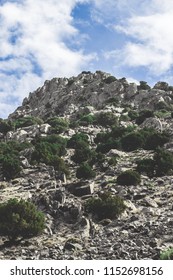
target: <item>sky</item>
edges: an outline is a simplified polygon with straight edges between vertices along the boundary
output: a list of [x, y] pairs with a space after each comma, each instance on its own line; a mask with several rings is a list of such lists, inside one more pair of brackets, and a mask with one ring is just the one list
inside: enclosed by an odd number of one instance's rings
[[55, 77], [69, 77], [78, 75], [82, 71], [90, 71], [94, 72], [97, 70], [105, 71], [118, 78], [126, 77], [129, 82], [147, 81], [149, 85], [153, 85], [158, 81], [165, 81], [173, 86], [173, 0], [62, 0], [0, 0], [0, 118], [7, 118], [16, 108], [22, 104], [22, 100], [31, 92], [42, 86], [45, 80], [49, 80]]

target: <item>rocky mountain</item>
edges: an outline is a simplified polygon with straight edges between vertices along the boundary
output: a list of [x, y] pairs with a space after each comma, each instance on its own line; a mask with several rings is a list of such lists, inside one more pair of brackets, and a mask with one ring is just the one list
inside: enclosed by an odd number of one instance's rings
[[8, 239], [3, 235], [0, 240], [0, 259], [152, 259], [160, 259], [161, 252], [172, 252], [173, 244], [172, 228], [173, 224], [173, 152], [173, 88], [164, 82], [159, 82], [152, 88], [145, 82], [141, 80], [140, 85], [128, 82], [125, 78], [117, 79], [109, 74], [99, 71], [93, 73], [84, 71], [76, 77], [66, 78], [55, 78], [50, 81], [46, 81], [43, 86], [30, 94], [8, 119], [0, 121], [0, 190], [1, 204], [12, 198], [31, 200], [46, 216], [46, 226], [44, 232], [39, 236], [24, 239], [9, 246]]

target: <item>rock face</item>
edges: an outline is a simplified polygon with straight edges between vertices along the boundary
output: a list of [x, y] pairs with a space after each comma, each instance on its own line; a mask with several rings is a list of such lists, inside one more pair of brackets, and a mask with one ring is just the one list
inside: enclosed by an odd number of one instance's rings
[[54, 78], [49, 81], [45, 81], [43, 86], [32, 93], [29, 94], [29, 97], [24, 99], [22, 106], [18, 107], [15, 112], [10, 115], [9, 118], [13, 119], [20, 116], [26, 116], [28, 115], [40, 117], [44, 119], [56, 115], [66, 115], [78, 112], [79, 108], [85, 106], [92, 106], [96, 109], [102, 109], [107, 102], [114, 99], [117, 103], [117, 105], [123, 103], [139, 108], [155, 109], [160, 102], [173, 103], [172, 99], [170, 97], [171, 92], [168, 85], [166, 86], [161, 83], [156, 84], [153, 89], [143, 90], [137, 87], [137, 85], [133, 83], [129, 84], [126, 80], [120, 79], [114, 79], [111, 83], [108, 78], [112, 75], [97, 70], [96, 73], [87, 72], [83, 72], [76, 77], [66, 78]]
[[[169, 141], [163, 144], [163, 148], [167, 151], [173, 151], [173, 120], [171, 115], [173, 106], [173, 96], [172, 87], [165, 83], [159, 81], [152, 89], [148, 86], [144, 89], [133, 83], [128, 83], [125, 78], [119, 80], [104, 72], [99, 71], [95, 73], [83, 72], [76, 77], [66, 78], [55, 78], [50, 81], [46, 81], [43, 86], [24, 99], [23, 104], [10, 115], [8, 120], [12, 122], [21, 117], [29, 116], [42, 118], [44, 123], [31, 125], [17, 128], [0, 135], [0, 140], [3, 144], [19, 142], [19, 147], [27, 143], [26, 148], [18, 150], [21, 167], [21, 171], [12, 179], [7, 181], [3, 174], [3, 166], [0, 161], [0, 198], [2, 203], [11, 198], [21, 198], [32, 201], [46, 216], [46, 226], [42, 235], [28, 239], [23, 240], [18, 244], [10, 247], [5, 237], [0, 237], [0, 259], [54, 259], [58, 260], [75, 259], [82, 259], [86, 260], [93, 259], [159, 259], [160, 252], [173, 246], [172, 228], [173, 224], [173, 187], [172, 170], [168, 174], [161, 177], [149, 177], [146, 173], [141, 173], [141, 181], [138, 185], [122, 186], [117, 184], [117, 177], [120, 173], [129, 169], [135, 169], [139, 160], [153, 158], [154, 151], [138, 147], [132, 151], [120, 148], [117, 134], [132, 128], [139, 134], [140, 130], [145, 129], [149, 131], [153, 129], [160, 135], [164, 132], [169, 134]], [[55, 165], [48, 164], [50, 159], [44, 162], [44, 157], [49, 151], [45, 143], [37, 142], [40, 138], [45, 140], [51, 133], [60, 135], [60, 142], [64, 139], [68, 140], [76, 134], [86, 134], [89, 148], [85, 154], [84, 163], [88, 161], [96, 175], [95, 177], [77, 179], [76, 172], [81, 163], [78, 159], [73, 161], [77, 148], [79, 160], [82, 156], [82, 147], [86, 148], [86, 143], [82, 142], [78, 148], [67, 145], [66, 152], [61, 154], [61, 158], [68, 167], [69, 174], [61, 170]], [[96, 215], [92, 214], [85, 209], [85, 202], [92, 198], [97, 198], [105, 192], [110, 192], [112, 196], [116, 195], [123, 199], [126, 206], [125, 211], [115, 219], [104, 219], [99, 221]], [[47, 123], [49, 117], [58, 116], [70, 123], [65, 130], [56, 132], [56, 128]], [[135, 119], [143, 109], [151, 110], [153, 114], [146, 118], [138, 125]], [[104, 138], [103, 144], [109, 132], [114, 132], [108, 142], [111, 146], [107, 148], [103, 145], [101, 152], [97, 150], [100, 144], [99, 139]], [[82, 116], [98, 116], [101, 112], [104, 116], [100, 123], [86, 121]], [[40, 163], [32, 160], [36, 142], [38, 150], [36, 154], [38, 158], [40, 152], [39, 148], [44, 147]], [[110, 124], [105, 122], [105, 117], [116, 116], [117, 121]], [[58, 146], [53, 146], [55, 154]], [[87, 157], [92, 151], [92, 159]], [[116, 127], [120, 126], [121, 130], [116, 131]]]

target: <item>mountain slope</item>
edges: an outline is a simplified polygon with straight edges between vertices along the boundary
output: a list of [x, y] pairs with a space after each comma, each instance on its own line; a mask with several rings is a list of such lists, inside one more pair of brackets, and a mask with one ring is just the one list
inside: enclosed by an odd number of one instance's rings
[[[172, 105], [172, 87], [160, 81], [151, 89], [145, 82], [141, 82], [139, 86], [127, 82], [125, 78], [119, 80], [104, 72], [98, 71], [96, 73], [84, 72], [77, 76], [69, 79], [63, 78], [55, 78], [50, 81], [46, 81], [44, 85], [24, 99], [22, 106], [9, 116], [8, 120], [1, 120], [0, 125], [1, 138], [0, 149], [0, 193], [2, 202], [14, 197], [27, 199], [33, 202], [46, 215], [46, 227], [42, 235], [21, 241], [19, 245], [6, 248], [6, 237], [0, 239], [1, 246], [0, 259], [122, 259], [159, 259], [161, 252], [173, 246], [172, 231], [173, 192], [172, 181], [173, 170], [172, 137], [173, 132]], [[91, 197], [96, 202], [94, 210], [86, 206]], [[119, 207], [123, 208], [122, 212], [118, 214], [119, 209], [113, 199], [118, 197]], [[125, 210], [122, 206], [121, 199], [125, 206]], [[116, 210], [117, 215], [111, 214]]]

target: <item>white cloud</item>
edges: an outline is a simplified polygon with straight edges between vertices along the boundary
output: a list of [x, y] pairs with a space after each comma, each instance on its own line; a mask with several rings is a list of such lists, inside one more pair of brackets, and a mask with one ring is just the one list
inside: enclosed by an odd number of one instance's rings
[[[79, 73], [83, 67], [89, 63], [94, 58], [94, 54], [87, 55], [81, 50], [71, 50], [65, 40], [70, 40], [74, 43], [76, 38], [79, 42], [80, 33], [73, 25], [73, 20], [71, 13], [76, 4], [84, 2], [86, 0], [62, 0], [64, 1], [50, 0], [45, 1], [39, 0], [25, 0], [21, 1], [5, 1], [5, 3], [0, 5], [0, 46], [0, 81], [1, 85], [0, 90], [0, 102], [7, 105], [10, 99], [19, 98], [13, 106], [15, 110], [16, 103], [21, 101], [29, 92], [34, 90], [43, 83], [45, 79], [50, 79], [56, 76], [69, 76]], [[1, 105], [1, 116], [6, 115], [7, 107]], [[36, 68], [39, 68], [40, 72], [35, 72]]]
[[172, 67], [173, 63], [173, 38], [172, 34], [173, 18], [173, 2], [168, 0], [166, 1], [153, 0], [147, 8], [147, 13], [143, 15], [136, 15], [132, 16], [125, 21], [121, 24], [115, 27], [117, 31], [125, 33], [128, 37], [125, 45], [122, 51], [121, 59], [121, 63], [128, 66], [133, 67], [143, 66], [154, 74], [157, 75], [162, 75]]

